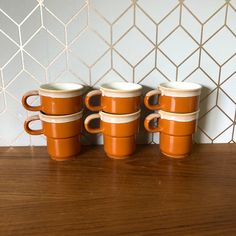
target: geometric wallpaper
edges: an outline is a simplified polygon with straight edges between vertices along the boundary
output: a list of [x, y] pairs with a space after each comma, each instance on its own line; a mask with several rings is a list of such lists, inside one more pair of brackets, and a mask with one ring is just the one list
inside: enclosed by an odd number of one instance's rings
[[[126, 81], [139, 83], [144, 86], [144, 94], [148, 91], [157, 87], [159, 83], [167, 81], [183, 81], [196, 82], [204, 86], [201, 96], [198, 130], [195, 136], [195, 141], [199, 143], [221, 143], [236, 142], [236, 0], [227, 1], [223, 0], [127, 0], [25, 0], [18, 1], [11, 0], [0, 0], [0, 146], [37, 145], [45, 145], [45, 140], [43, 136], [30, 136], [23, 131], [23, 123], [27, 116], [34, 114], [23, 109], [21, 102], [22, 95], [27, 91], [38, 88], [40, 84], [55, 81], [71, 81], [87, 85], [90, 89], [99, 87], [102, 83], [112, 81]], [[141, 129], [138, 139], [138, 143], [159, 143], [159, 134], [147, 134], [141, 124]], [[102, 135], [94, 136], [88, 135], [84, 132], [83, 143], [102, 143]], [[143, 117], [152, 111], [142, 109]], [[34, 104], [39, 103], [38, 99], [33, 98], [30, 102]], [[34, 127], [41, 126], [37, 122]], [[90, 114], [85, 110], [85, 116]]]

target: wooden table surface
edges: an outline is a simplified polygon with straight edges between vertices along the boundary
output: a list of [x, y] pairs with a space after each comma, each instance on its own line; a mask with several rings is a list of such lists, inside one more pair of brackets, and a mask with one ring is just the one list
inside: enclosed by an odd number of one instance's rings
[[186, 235], [236, 235], [236, 144], [215, 144], [213, 145], [195, 145], [193, 154], [188, 158], [180, 160], [175, 160], [161, 156], [157, 145], [148, 145], [138, 146], [135, 156], [126, 160], [113, 160], [106, 157], [101, 146], [85, 147], [81, 155], [75, 160], [67, 162], [56, 162], [49, 159], [45, 147], [9, 148], [0, 148], [0, 236], [32, 235], [37, 236], [48, 235], [52, 236], [83, 235]]

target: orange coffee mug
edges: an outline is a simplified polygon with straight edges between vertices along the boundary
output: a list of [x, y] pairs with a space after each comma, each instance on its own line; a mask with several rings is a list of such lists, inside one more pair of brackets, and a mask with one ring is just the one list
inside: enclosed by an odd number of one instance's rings
[[[22, 103], [25, 108], [30, 111], [41, 111], [46, 114], [51, 115], [66, 115], [76, 113], [82, 110], [82, 97], [84, 86], [76, 83], [50, 83], [41, 85], [39, 89], [27, 92], [22, 98]], [[27, 99], [32, 96], [40, 96], [40, 106], [32, 106], [27, 103]]]
[[[100, 90], [95, 90], [91, 91], [86, 95], [85, 100], [85, 104], [88, 109], [92, 111], [103, 111], [108, 113], [119, 114], [127, 114], [137, 112], [140, 108], [142, 90], [142, 86], [138, 84], [133, 83], [121, 82], [114, 82], [110, 83], [104, 84], [100, 87]], [[101, 100], [100, 105], [94, 106], [91, 103], [91, 98], [95, 96], [100, 96]]]
[[[144, 125], [146, 130], [150, 132], [160, 132], [160, 148], [161, 152], [167, 156], [178, 158], [187, 156], [190, 154], [192, 146], [192, 136], [195, 132], [197, 127], [197, 123], [198, 115], [199, 111], [191, 113], [180, 114], [176, 113], [172, 113], [163, 111], [159, 111], [158, 113], [154, 113], [147, 116], [144, 121]], [[157, 126], [151, 128], [150, 122], [155, 120], [157, 118]]]
[[[158, 89], [156, 90], [149, 91], [146, 95], [144, 99], [144, 103], [147, 108], [151, 110], [163, 110], [168, 112], [185, 113], [189, 113], [197, 111], [199, 108], [199, 103], [201, 90], [202, 86], [198, 84], [185, 82], [166, 82], [168, 83], [163, 83], [159, 85]], [[157, 102], [158, 103], [154, 105], [150, 104], [150, 98], [154, 96], [158, 96]]]
[[[80, 136], [82, 124], [82, 111], [71, 115], [57, 116], [52, 116], [46, 115], [40, 112], [39, 115], [35, 115], [30, 117], [25, 120], [24, 127], [26, 132], [32, 135], [39, 135], [44, 134], [47, 138], [47, 146], [48, 152], [52, 159], [57, 160], [67, 160], [71, 159], [75, 157], [79, 154], [81, 148], [80, 141]], [[31, 122], [36, 120], [41, 120], [42, 124], [42, 129], [36, 130], [31, 129], [29, 126]]]
[[[108, 157], [118, 159], [122, 159], [126, 158], [130, 156], [135, 152], [136, 144], [136, 135], [139, 130], [139, 126], [140, 110], [134, 113], [123, 115], [117, 115], [106, 113], [101, 111], [97, 114], [93, 114], [88, 116], [84, 121], [85, 129], [90, 133], [94, 134], [99, 133], [103, 133], [104, 149]], [[91, 128], [90, 125], [91, 121], [95, 119], [100, 119], [100, 128]]]

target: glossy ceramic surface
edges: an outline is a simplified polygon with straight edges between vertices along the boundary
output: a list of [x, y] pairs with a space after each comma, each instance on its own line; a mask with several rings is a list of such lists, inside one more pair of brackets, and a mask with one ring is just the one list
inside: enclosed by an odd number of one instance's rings
[[[105, 84], [101, 86], [100, 90], [95, 90], [88, 93], [85, 98], [85, 104], [88, 109], [92, 111], [103, 111], [108, 113], [119, 114], [127, 114], [137, 112], [140, 108], [142, 88], [142, 86], [138, 85], [139, 84], [120, 82], [112, 82], [114, 83]], [[101, 98], [101, 104], [97, 106], [93, 106], [91, 103], [91, 99], [95, 96], [100, 96]]]
[[[49, 84], [45, 84], [40, 86], [39, 90], [35, 90], [27, 92], [22, 98], [22, 103], [25, 108], [30, 111], [41, 111], [46, 114], [51, 115], [64, 115], [76, 113], [82, 110], [83, 104], [82, 98], [83, 90], [83, 86], [79, 84], [73, 83], [53, 83]], [[27, 99], [32, 96], [40, 96], [40, 106], [32, 106], [28, 104]]]
[[[32, 135], [37, 135], [44, 134], [47, 138], [47, 142], [48, 152], [52, 159], [59, 160], [67, 160], [72, 158], [79, 154], [80, 150], [80, 136], [82, 124], [82, 111], [73, 115], [59, 116], [49, 116], [41, 113], [38, 115], [29, 117], [24, 123], [24, 127], [26, 132]], [[42, 124], [42, 129], [36, 130], [31, 129], [29, 126], [31, 122], [36, 120], [41, 120]]]
[[[183, 114], [170, 113], [168, 112], [160, 111], [157, 113], [151, 114], [146, 117], [144, 121], [144, 125], [146, 130], [150, 132], [160, 132], [160, 149], [165, 155], [178, 158], [179, 157], [184, 157], [190, 154], [192, 145], [192, 137], [193, 133], [195, 133], [197, 125], [198, 112]], [[157, 119], [157, 126], [153, 127], [149, 124], [154, 120]]]
[[[134, 153], [135, 149], [136, 135], [139, 130], [139, 123], [140, 111], [132, 114], [124, 115], [114, 115], [108, 114], [104, 112], [100, 112], [99, 114], [93, 114], [87, 117], [84, 122], [85, 128], [89, 133], [103, 133], [104, 141], [104, 149], [107, 155], [113, 158], [120, 159], [128, 157]], [[90, 123], [95, 119], [100, 119], [100, 127], [95, 129], [90, 127]]]
[[[184, 82], [168, 82], [170, 83], [165, 83], [161, 84], [157, 90], [153, 90], [147, 93], [144, 99], [144, 103], [147, 108], [151, 110], [163, 110], [168, 112], [185, 113], [189, 113], [197, 111], [199, 108], [199, 103], [201, 90], [201, 86], [197, 84]], [[150, 104], [150, 100], [153, 96], [157, 96], [157, 101], [156, 99], [155, 105]]]

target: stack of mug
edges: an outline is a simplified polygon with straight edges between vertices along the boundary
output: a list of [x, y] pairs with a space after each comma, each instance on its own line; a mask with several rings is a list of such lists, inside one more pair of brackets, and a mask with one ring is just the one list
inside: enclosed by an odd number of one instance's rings
[[[153, 90], [147, 93], [145, 97], [144, 102], [145, 106], [151, 110], [158, 110], [157, 113], [150, 114], [145, 118], [144, 125], [147, 131], [152, 132], [160, 132], [160, 150], [164, 155], [176, 158], [184, 157], [190, 154], [192, 145], [192, 138], [193, 134], [196, 130], [197, 124], [200, 94], [201, 92], [201, 87], [199, 84], [182, 82], [169, 82], [161, 84], [157, 90]], [[155, 105], [152, 105], [150, 101], [152, 97], [158, 97], [154, 100], [156, 100]], [[157, 119], [158, 121], [156, 126], [152, 126], [151, 122]]]
[[[104, 150], [107, 155], [112, 158], [119, 159], [123, 159], [128, 157], [134, 153], [136, 145], [136, 135], [139, 129], [140, 112], [140, 107], [142, 90], [142, 86], [137, 84], [132, 83], [120, 82], [113, 82], [106, 84], [102, 85], [99, 90], [94, 90], [88, 93], [85, 98], [85, 104], [88, 109], [92, 111], [99, 111], [99, 113], [90, 115], [85, 119], [84, 124], [86, 130], [90, 133], [94, 134], [99, 133], [103, 133], [104, 146]], [[94, 96], [100, 96], [100, 104], [96, 106], [92, 105], [92, 101]], [[92, 128], [91, 123], [95, 119], [100, 119], [100, 124], [99, 128]]]
[[[52, 83], [50, 84], [45, 84], [40, 86], [39, 90], [30, 91], [23, 96], [22, 101], [23, 106], [30, 111], [38, 111], [40, 114], [29, 117], [25, 122], [24, 125], [26, 132], [32, 135], [39, 135], [44, 134], [47, 139], [47, 144], [48, 152], [52, 159], [59, 160], [68, 160], [78, 155], [80, 151], [80, 138], [82, 123], [83, 104], [82, 97], [85, 88], [82, 85], [74, 83]], [[30, 106], [27, 99], [32, 96], [40, 96], [40, 106]], [[37, 130], [30, 129], [30, 123], [36, 120], [40, 120], [42, 123], [42, 128]]]

